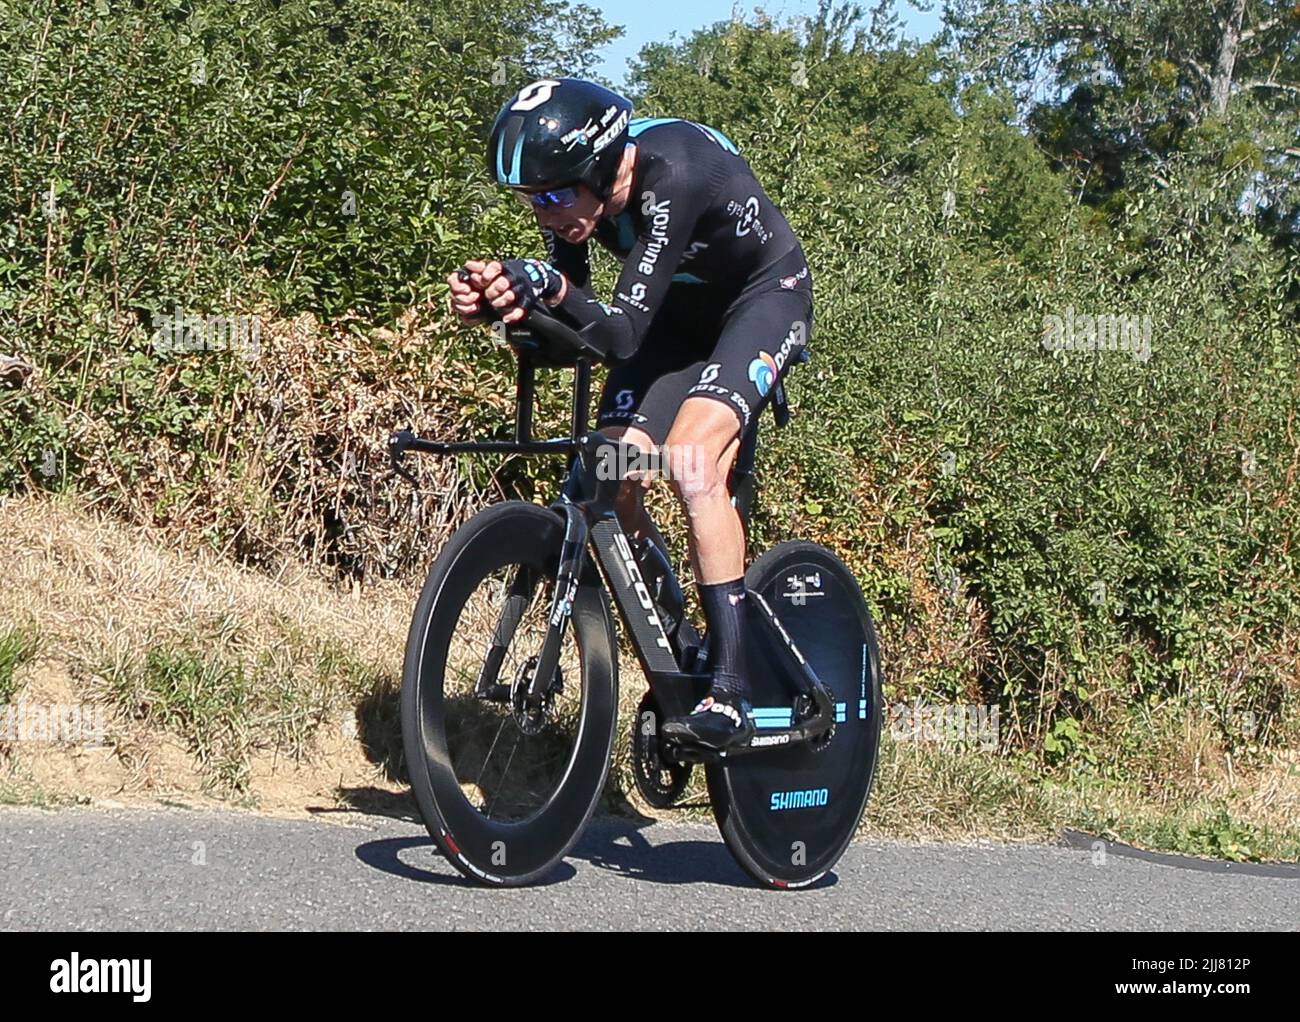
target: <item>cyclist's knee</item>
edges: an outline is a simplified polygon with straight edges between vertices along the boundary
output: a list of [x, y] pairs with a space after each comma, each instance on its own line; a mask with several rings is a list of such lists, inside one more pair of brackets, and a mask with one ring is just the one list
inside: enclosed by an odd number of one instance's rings
[[687, 515], [693, 517], [716, 502], [728, 498], [727, 479], [738, 449], [736, 418], [730, 410], [717, 402], [701, 400], [687, 402], [669, 434], [665, 451], [670, 479]]
[[727, 480], [730, 463], [726, 451], [720, 453], [711, 449], [709, 444], [670, 438], [667, 448], [667, 469], [672, 486], [688, 518], [695, 519], [711, 505], [728, 497]]

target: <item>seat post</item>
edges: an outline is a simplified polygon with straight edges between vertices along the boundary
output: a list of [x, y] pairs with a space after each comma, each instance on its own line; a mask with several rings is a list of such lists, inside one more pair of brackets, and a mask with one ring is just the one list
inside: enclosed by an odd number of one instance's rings
[[517, 362], [516, 391], [516, 410], [515, 441], [521, 443], [531, 442], [535, 374], [532, 359], [526, 354], [520, 351]]
[[581, 358], [576, 362], [573, 388], [571, 418], [571, 439], [576, 441], [587, 432], [589, 418], [591, 368], [590, 359]]

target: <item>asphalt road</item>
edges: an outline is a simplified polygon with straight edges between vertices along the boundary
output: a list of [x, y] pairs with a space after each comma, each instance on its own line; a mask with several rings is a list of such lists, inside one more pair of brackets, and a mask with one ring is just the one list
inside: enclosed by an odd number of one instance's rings
[[819, 887], [798, 893], [757, 890], [730, 857], [714, 828], [705, 825], [596, 821], [547, 884], [529, 889], [491, 890], [469, 884], [439, 856], [420, 825], [407, 819], [327, 812], [312, 820], [280, 819], [241, 813], [181, 810], [0, 810], [0, 930], [325, 929], [696, 930], [700, 929], [1231, 930], [1300, 928], [1300, 867], [1210, 869], [1192, 860], [1150, 861], [1111, 847], [1102, 855], [1085, 840], [1070, 846], [856, 843]]

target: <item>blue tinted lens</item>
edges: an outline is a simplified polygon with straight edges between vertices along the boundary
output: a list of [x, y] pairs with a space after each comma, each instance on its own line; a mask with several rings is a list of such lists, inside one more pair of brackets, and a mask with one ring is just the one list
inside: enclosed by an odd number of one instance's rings
[[524, 198], [538, 209], [565, 208], [570, 208], [576, 203], [576, 189], [572, 187], [567, 187], [535, 193], [524, 193]]

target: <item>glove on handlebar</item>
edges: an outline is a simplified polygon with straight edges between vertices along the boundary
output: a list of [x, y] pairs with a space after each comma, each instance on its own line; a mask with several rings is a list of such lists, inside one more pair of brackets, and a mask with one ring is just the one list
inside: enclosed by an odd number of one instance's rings
[[537, 304], [558, 294], [563, 286], [563, 275], [556, 268], [541, 260], [531, 258], [523, 259], [502, 260], [503, 274], [509, 282], [512, 290], [518, 298], [518, 305], [526, 309], [534, 308]]

